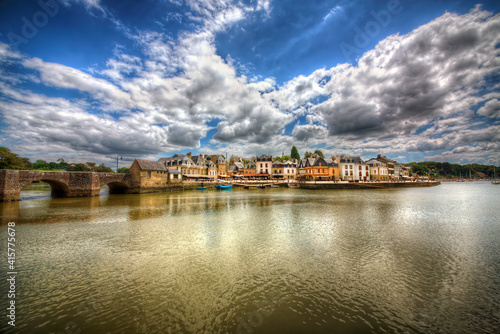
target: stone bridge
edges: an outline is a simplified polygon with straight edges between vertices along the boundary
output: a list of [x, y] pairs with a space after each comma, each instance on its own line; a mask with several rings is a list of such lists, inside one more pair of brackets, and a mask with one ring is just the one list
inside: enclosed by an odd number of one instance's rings
[[111, 194], [122, 193], [130, 193], [135, 192], [133, 183], [130, 174], [112, 173], [78, 172], [54, 171], [13, 170], [12, 170], [0, 170], [0, 202], [17, 201], [20, 199], [20, 192], [23, 187], [35, 181], [42, 181], [47, 183], [52, 187], [52, 197], [84, 197], [99, 196], [102, 187], [108, 185]]

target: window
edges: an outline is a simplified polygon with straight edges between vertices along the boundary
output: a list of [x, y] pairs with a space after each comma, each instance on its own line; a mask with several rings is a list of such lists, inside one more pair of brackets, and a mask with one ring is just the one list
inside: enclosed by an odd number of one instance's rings
[[362, 170], [362, 166], [359, 166], [359, 170], [361, 171]]
[[148, 171], [147, 173], [147, 177], [150, 178], [151, 178], [151, 171]]
[[353, 171], [350, 171], [350, 176], [353, 176]]
[[[351, 165], [348, 166], [350, 167], [348, 168], [353, 169], [353, 166]], [[352, 175], [352, 174], [351, 173], [351, 175]]]
[[348, 171], [346, 170], [345, 172], [345, 176], [348, 176]]

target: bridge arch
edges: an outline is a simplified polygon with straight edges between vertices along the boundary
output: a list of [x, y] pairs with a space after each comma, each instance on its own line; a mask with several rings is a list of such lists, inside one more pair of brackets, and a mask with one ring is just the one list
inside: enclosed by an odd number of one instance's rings
[[125, 194], [129, 192], [130, 187], [126, 184], [122, 182], [118, 181], [112, 181], [102, 185], [101, 188], [107, 185], [109, 189], [109, 194]]
[[21, 184], [19, 190], [19, 195], [25, 186], [26, 186], [36, 181], [40, 181], [49, 184], [51, 188], [51, 197], [56, 198], [65, 198], [69, 196], [69, 188], [67, 184], [63, 182], [51, 179], [42, 178], [38, 178], [36, 179], [30, 180]]

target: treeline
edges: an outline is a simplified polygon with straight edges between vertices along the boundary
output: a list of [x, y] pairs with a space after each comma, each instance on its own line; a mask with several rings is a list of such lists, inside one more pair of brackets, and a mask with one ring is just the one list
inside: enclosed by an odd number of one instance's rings
[[[94, 162], [78, 163], [68, 163], [63, 159], [59, 159], [55, 162], [48, 162], [44, 160], [38, 160], [33, 163], [27, 158], [20, 157], [6, 148], [0, 146], [0, 169], [30, 170], [60, 171], [73, 171], [96, 172], [115, 173], [112, 169], [102, 164], [98, 165]], [[129, 168], [122, 167], [117, 171], [121, 173], [129, 173]]]
[[[413, 174], [417, 174], [421, 176], [426, 176], [430, 174], [434, 177], [449, 178], [469, 178], [469, 174], [473, 178], [491, 178], [494, 174], [494, 166], [490, 165], [473, 164], [461, 165], [444, 162], [425, 161], [427, 162], [414, 162], [404, 165], [410, 167]], [[499, 171], [497, 170], [497, 176]]]

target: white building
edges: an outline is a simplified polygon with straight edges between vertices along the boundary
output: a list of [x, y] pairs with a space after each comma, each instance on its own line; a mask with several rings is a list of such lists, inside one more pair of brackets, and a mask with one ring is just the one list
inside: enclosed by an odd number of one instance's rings
[[345, 181], [370, 181], [370, 168], [364, 163], [360, 157], [351, 157], [343, 155], [336, 157], [339, 167], [340, 178]]
[[263, 155], [261, 156], [256, 158], [256, 173], [259, 174], [266, 174], [271, 175], [272, 171], [272, 168], [273, 160], [271, 155]]

